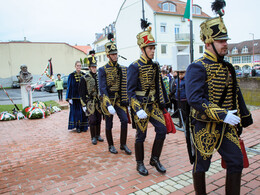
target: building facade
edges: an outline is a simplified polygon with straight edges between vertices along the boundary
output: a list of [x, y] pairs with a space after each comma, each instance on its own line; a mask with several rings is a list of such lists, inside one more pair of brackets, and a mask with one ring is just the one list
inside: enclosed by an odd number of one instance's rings
[[[156, 51], [154, 60], [158, 61], [162, 65], [170, 65], [174, 67], [177, 62], [177, 55], [181, 54], [185, 54], [189, 55], [190, 51], [189, 47], [190, 43], [190, 23], [187, 19], [183, 19], [186, 3], [178, 0], [169, 0], [165, 1], [159, 0], [145, 0], [144, 3], [145, 16], [151, 24], [152, 29], [152, 33], [157, 43]], [[137, 45], [136, 35], [142, 31], [140, 24], [140, 20], [142, 17], [142, 0], [125, 0], [119, 12], [115, 23], [117, 44], [119, 52], [119, 54], [127, 58], [127, 62], [120, 59], [120, 63], [128, 65], [138, 58], [140, 55], [140, 51]], [[210, 17], [204, 13], [199, 5], [193, 5], [193, 36], [194, 58], [195, 59], [201, 56], [204, 51], [204, 44], [200, 39], [200, 24]]]
[[20, 66], [23, 64], [27, 65], [29, 71], [33, 76], [33, 82], [37, 81], [44, 71], [47, 65], [50, 58], [52, 58], [53, 71], [54, 75], [59, 73], [62, 75], [67, 75], [75, 70], [74, 65], [76, 61], [86, 57], [86, 55], [83, 51], [65, 43], [34, 42], [25, 42], [22, 41], [18, 42], [0, 42], [0, 65], [1, 69], [0, 74], [0, 83], [5, 87], [11, 87], [13, 81], [17, 81], [16, 75], [18, 75], [20, 71]]
[[96, 33], [95, 36], [95, 40], [93, 44], [95, 49], [96, 54], [95, 55], [97, 60], [97, 64], [98, 68], [106, 64], [108, 61], [105, 51], [105, 45], [108, 41], [107, 37], [109, 33], [113, 33], [114, 35], [114, 39], [116, 39], [115, 24], [113, 23], [111, 24], [110, 24], [104, 28], [103, 27], [102, 33]]
[[226, 58], [225, 59], [231, 63], [232, 63], [234, 67], [238, 70], [242, 70], [243, 71], [254, 68], [256, 69], [260, 69], [260, 39], [256, 39], [258, 40], [249, 40], [238, 43], [229, 44], [228, 47], [228, 54]]

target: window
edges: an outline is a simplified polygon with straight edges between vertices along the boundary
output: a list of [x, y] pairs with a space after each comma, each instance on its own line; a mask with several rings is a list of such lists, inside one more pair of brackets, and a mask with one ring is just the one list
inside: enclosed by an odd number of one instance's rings
[[163, 33], [167, 32], [166, 31], [166, 23], [161, 23], [160, 26], [160, 31]]
[[172, 12], [176, 12], [176, 6], [174, 4], [170, 3], [169, 4], [169, 11]]
[[161, 45], [161, 54], [166, 54], [167, 52], [167, 45]]
[[242, 63], [251, 63], [252, 62], [251, 57], [252, 56], [242, 56]]
[[234, 56], [236, 57], [232, 57], [232, 62], [233, 64], [237, 64], [241, 63], [240, 56]]
[[197, 15], [201, 15], [201, 8], [199, 6], [195, 6], [195, 4], [192, 9], [192, 13]]
[[204, 47], [205, 46], [201, 45], [199, 47], [199, 53], [203, 53], [204, 51]]
[[175, 35], [178, 34], [179, 34], [180, 28], [180, 26], [179, 25], [175, 25], [174, 32], [175, 30]]
[[99, 55], [98, 58], [99, 62], [101, 62], [101, 55]]
[[229, 57], [225, 56], [224, 55], [224, 60], [228, 62], [230, 62], [230, 61]]
[[106, 59], [106, 55], [103, 55], [103, 60], [105, 63]]
[[176, 12], [176, 5], [172, 3], [168, 2], [164, 3], [162, 5], [162, 10], [165, 11]]
[[[235, 46], [232, 50], [232, 54], [238, 54], [238, 50]], [[233, 63], [234, 63], [234, 62], [233, 61]]]
[[242, 49], [242, 53], [248, 53], [248, 47], [246, 46], [245, 45]]

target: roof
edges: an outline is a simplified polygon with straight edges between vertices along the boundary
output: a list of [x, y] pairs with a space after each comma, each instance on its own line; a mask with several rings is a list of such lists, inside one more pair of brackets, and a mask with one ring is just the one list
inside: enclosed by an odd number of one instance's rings
[[[247, 55], [249, 54], [253, 54], [253, 40], [248, 40], [246, 41], [245, 41], [237, 43], [228, 44], [228, 48], [229, 52], [228, 56], [240, 55], [242, 54], [242, 50], [245, 45], [248, 49], [248, 53], [243, 53]], [[254, 54], [260, 54], [260, 39], [255, 39], [254, 42]], [[232, 54], [232, 51], [235, 46], [238, 50], [238, 53], [236, 54]]]
[[[150, 5], [153, 10], [154, 11], [159, 13], [163, 13], [177, 15], [184, 15], [186, 4], [185, 2], [178, 0], [164, 0], [166, 1], [160, 0], [146, 0], [146, 2]], [[160, 7], [159, 5], [165, 2], [171, 2], [176, 5], [176, 12], [164, 11]], [[210, 18], [210, 16], [205, 13], [202, 10], [200, 15], [193, 14], [193, 17], [201, 17]], [[198, 5], [197, 5], [197, 6], [201, 7]], [[197, 4], [192, 4], [195, 5]]]
[[84, 52], [86, 54], [88, 54], [91, 49], [92, 49], [90, 45], [84, 46], [80, 46], [76, 45], [78, 46], [71, 46], [73, 47]]

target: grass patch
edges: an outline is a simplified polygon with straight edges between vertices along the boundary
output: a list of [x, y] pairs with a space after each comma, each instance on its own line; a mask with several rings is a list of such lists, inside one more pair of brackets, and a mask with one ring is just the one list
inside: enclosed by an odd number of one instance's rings
[[[8, 111], [8, 112], [12, 113], [12, 109], [16, 108], [15, 107], [12, 103], [11, 105], [0, 105], [0, 113], [4, 111]], [[51, 104], [52, 108], [54, 106], [60, 107], [60, 103], [59, 105], [56, 101], [50, 100], [51, 101], [46, 101], [44, 102], [48, 108]], [[22, 104], [16, 104], [21, 111], [22, 111]]]

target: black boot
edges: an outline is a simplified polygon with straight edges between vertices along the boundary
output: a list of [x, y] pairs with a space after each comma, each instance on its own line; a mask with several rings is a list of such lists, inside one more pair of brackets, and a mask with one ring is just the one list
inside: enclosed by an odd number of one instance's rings
[[195, 192], [196, 195], [206, 195], [206, 191], [205, 176], [205, 172], [195, 172], [197, 173], [193, 173], [193, 181]]
[[226, 195], [238, 195], [240, 194], [241, 180], [241, 172], [237, 173], [227, 173], [226, 178], [226, 185], [225, 187]]
[[125, 151], [126, 154], [131, 155], [132, 152], [131, 151], [127, 146], [126, 144], [127, 136], [127, 122], [126, 124], [122, 123], [121, 122], [121, 127], [120, 142], [120, 149]]
[[111, 128], [110, 130], [106, 129], [106, 136], [109, 148], [108, 147], [109, 151], [110, 152], [114, 154], [117, 154], [118, 153], [114, 146], [113, 141], [112, 132]]
[[93, 145], [96, 145], [97, 144], [96, 133], [96, 126], [92, 125], [90, 126], [91, 140]]
[[96, 126], [96, 138], [98, 141], [102, 142], [105, 140], [101, 138], [103, 137], [100, 136], [100, 131], [101, 125], [100, 124]]
[[81, 132], [80, 128], [76, 128], [76, 132], [78, 133], [82, 133]]
[[135, 153], [137, 165], [137, 170], [139, 173], [140, 174], [146, 176], [148, 175], [148, 171], [145, 167], [143, 162], [144, 158], [144, 149], [143, 142], [137, 142], [139, 143], [135, 143]]
[[164, 140], [156, 140], [155, 138], [152, 151], [152, 155], [150, 160], [150, 164], [151, 166], [155, 166], [158, 172], [165, 173], [166, 171], [165, 167], [161, 164], [159, 160], [163, 146]]

